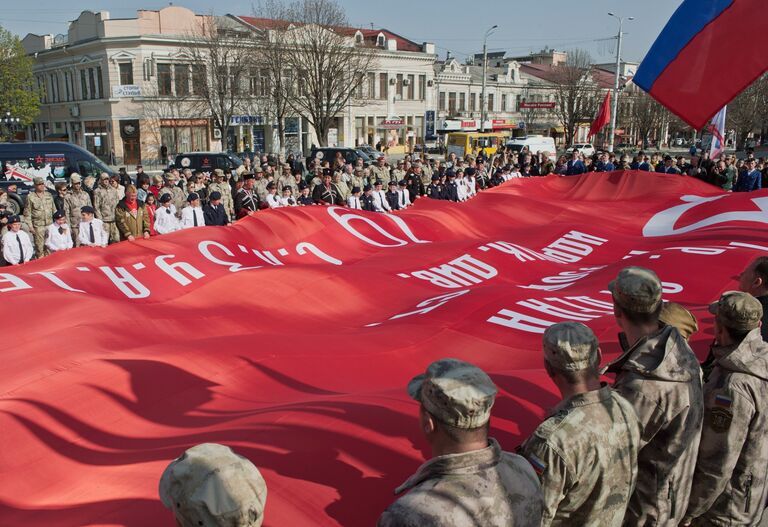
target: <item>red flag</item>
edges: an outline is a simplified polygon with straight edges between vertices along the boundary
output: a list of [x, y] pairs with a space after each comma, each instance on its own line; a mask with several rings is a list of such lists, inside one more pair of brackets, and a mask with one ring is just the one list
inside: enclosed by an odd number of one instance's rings
[[611, 118], [611, 105], [610, 100], [612, 91], [608, 90], [595, 120], [592, 122], [589, 133], [589, 138], [600, 132], [600, 130], [610, 122]]
[[515, 179], [462, 204], [421, 198], [408, 210], [385, 215], [334, 207], [282, 208], [261, 212], [230, 227], [202, 227], [104, 248], [78, 248], [0, 271], [2, 370], [0, 377], [0, 428], [4, 447], [0, 459], [0, 522], [3, 526], [164, 525], [174, 522], [158, 498], [158, 480], [168, 462], [192, 445], [205, 442], [225, 443], [257, 465], [269, 485], [264, 527], [371, 525], [394, 497], [392, 493], [424, 460], [425, 443], [418, 428], [418, 404], [407, 397], [406, 383], [439, 357], [455, 357], [484, 367], [499, 388], [490, 431], [507, 451], [522, 443], [560, 398], [543, 368], [541, 337], [547, 325], [565, 320], [580, 320], [596, 331], [606, 362], [620, 353], [608, 284], [625, 265], [653, 268], [664, 282], [664, 297], [692, 309], [702, 327], [690, 343], [701, 359], [709, 350], [712, 322], [706, 306], [735, 285], [728, 277], [766, 250], [765, 191], [729, 194], [693, 178], [643, 172]]

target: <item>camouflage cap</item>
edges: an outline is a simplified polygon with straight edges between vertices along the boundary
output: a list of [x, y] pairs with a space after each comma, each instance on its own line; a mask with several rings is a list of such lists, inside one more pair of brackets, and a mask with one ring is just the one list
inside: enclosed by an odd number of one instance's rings
[[77, 183], [81, 183], [82, 179], [80, 175], [77, 173], [72, 173], [70, 177], [70, 182], [73, 184]]
[[661, 282], [654, 271], [640, 267], [626, 267], [620, 271], [616, 279], [610, 282], [608, 287], [616, 304], [630, 312], [643, 313], [652, 313], [657, 309], [661, 301], [662, 291]]
[[410, 382], [407, 389], [410, 397], [422, 403], [425, 409], [441, 422], [462, 429], [471, 429], [480, 427], [488, 422], [497, 391], [496, 387], [486, 373], [472, 364], [456, 359], [441, 359], [430, 364], [425, 373], [414, 377]]
[[45, 184], [45, 180], [44, 178], [39, 176], [35, 176], [34, 178], [33, 176], [33, 183], [34, 185]]
[[159, 495], [165, 507], [172, 510], [181, 525], [199, 525], [207, 527], [216, 527], [220, 525], [258, 527], [262, 524], [267, 493], [266, 483], [257, 468], [247, 459], [234, 453], [230, 448], [219, 444], [206, 443], [192, 447], [168, 466], [162, 475], [159, 486]]
[[665, 324], [676, 328], [683, 337], [687, 340], [690, 336], [698, 331], [698, 324], [694, 315], [679, 304], [672, 302], [663, 302], [659, 320]]
[[584, 370], [592, 366], [597, 366], [599, 361], [598, 346], [598, 340], [590, 328], [583, 324], [575, 322], [564, 322], [552, 325], [545, 330], [543, 337], [543, 349], [546, 362], [556, 369], [563, 371], [577, 371]]
[[213, 172], [215, 177], [224, 177], [224, 172], [222, 169], [216, 168]]
[[763, 310], [761, 303], [751, 295], [747, 293], [738, 291], [730, 291], [722, 294], [718, 302], [712, 303], [709, 307], [709, 312], [715, 315], [718, 322], [729, 329], [748, 331], [758, 327], [762, 318]]

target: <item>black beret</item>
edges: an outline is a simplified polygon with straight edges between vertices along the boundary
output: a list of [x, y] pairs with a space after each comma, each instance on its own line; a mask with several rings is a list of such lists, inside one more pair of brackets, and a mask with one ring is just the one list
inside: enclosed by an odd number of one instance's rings
[[20, 223], [21, 221], [19, 216], [17, 215], [12, 215], [8, 217], [8, 224]]
[[161, 203], [167, 203], [171, 201], [172, 199], [171, 195], [169, 193], [165, 193], [160, 196], [159, 201]]
[[83, 206], [81, 209], [81, 213], [95, 214], [95, 209], [91, 206]]
[[302, 190], [310, 187], [308, 185], [306, 182], [302, 181], [303, 182], [300, 182], [298, 187], [300, 191], [301, 190]]
[[476, 172], [475, 168], [471, 167], [469, 167], [465, 170], [465, 174], [471, 176], [473, 176], [477, 173]]
[[433, 174], [431, 178], [432, 181], [438, 181], [440, 178], [440, 176], [436, 174]]
[[400, 180], [398, 183], [399, 186], [407, 186], [407, 182], [403, 179], [404, 180]]
[[209, 196], [210, 200], [218, 200], [222, 198], [222, 197], [221, 193], [217, 191], [213, 191]]
[[352, 192], [353, 194], [361, 192], [361, 190], [359, 186], [355, 186], [352, 188]]
[[364, 191], [367, 191], [365, 192], [372, 190], [372, 185], [368, 184], [367, 183], [364, 187]]
[[199, 194], [193, 192], [188, 195], [187, 200], [189, 202], [200, 199], [200, 198]]
[[65, 215], [62, 211], [58, 211], [58, 209], [53, 215], [53, 219], [56, 220], [60, 219], [65, 217]]
[[274, 182], [270, 182], [266, 185], [266, 189], [269, 190], [277, 188]]

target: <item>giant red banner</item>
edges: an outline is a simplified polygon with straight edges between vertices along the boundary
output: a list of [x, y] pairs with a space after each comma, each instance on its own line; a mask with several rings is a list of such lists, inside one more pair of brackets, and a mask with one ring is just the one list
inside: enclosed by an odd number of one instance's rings
[[711, 341], [711, 318], [703, 307], [735, 284], [732, 278], [755, 256], [768, 252], [768, 193], [726, 194], [693, 179], [642, 172], [616, 173], [514, 180], [463, 205], [424, 199], [403, 213], [385, 215], [322, 207], [282, 209], [259, 213], [230, 227], [192, 229], [145, 241], [126, 242], [104, 249], [77, 249], [1, 272], [3, 367], [0, 382], [0, 524], [12, 526], [171, 525], [173, 520], [157, 499], [157, 481], [168, 461], [200, 442], [223, 442], [254, 461], [269, 484], [266, 526], [370, 525], [393, 498], [392, 491], [428, 456], [417, 425], [417, 406], [405, 393], [406, 382], [438, 357], [458, 357], [484, 367], [501, 389], [492, 420], [493, 434], [508, 451], [520, 443], [559, 399], [542, 369], [540, 338], [547, 325], [564, 320], [580, 320], [596, 330], [607, 361], [618, 352], [608, 283], [624, 265], [642, 265], [656, 270], [664, 283], [665, 297], [692, 308], [703, 328], [691, 341], [701, 357]]

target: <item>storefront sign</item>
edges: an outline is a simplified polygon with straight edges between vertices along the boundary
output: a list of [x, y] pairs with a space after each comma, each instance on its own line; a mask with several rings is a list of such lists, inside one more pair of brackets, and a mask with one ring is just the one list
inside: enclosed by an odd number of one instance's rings
[[553, 109], [555, 106], [555, 102], [520, 102], [520, 109]]
[[507, 120], [501, 119], [493, 119], [491, 123], [491, 128], [495, 130], [502, 129], [514, 129], [518, 127], [516, 123]]
[[141, 97], [141, 86], [137, 85], [116, 85], [112, 87], [112, 98]]
[[234, 115], [230, 117], [230, 126], [244, 125], [253, 126], [258, 126], [263, 125], [264, 120], [262, 116], [242, 115]]
[[379, 128], [384, 129], [390, 129], [394, 130], [402, 128], [406, 124], [402, 118], [394, 117], [389, 117], [381, 121]]
[[437, 138], [435, 132], [435, 111], [431, 110], [425, 112], [425, 141], [433, 141]]

